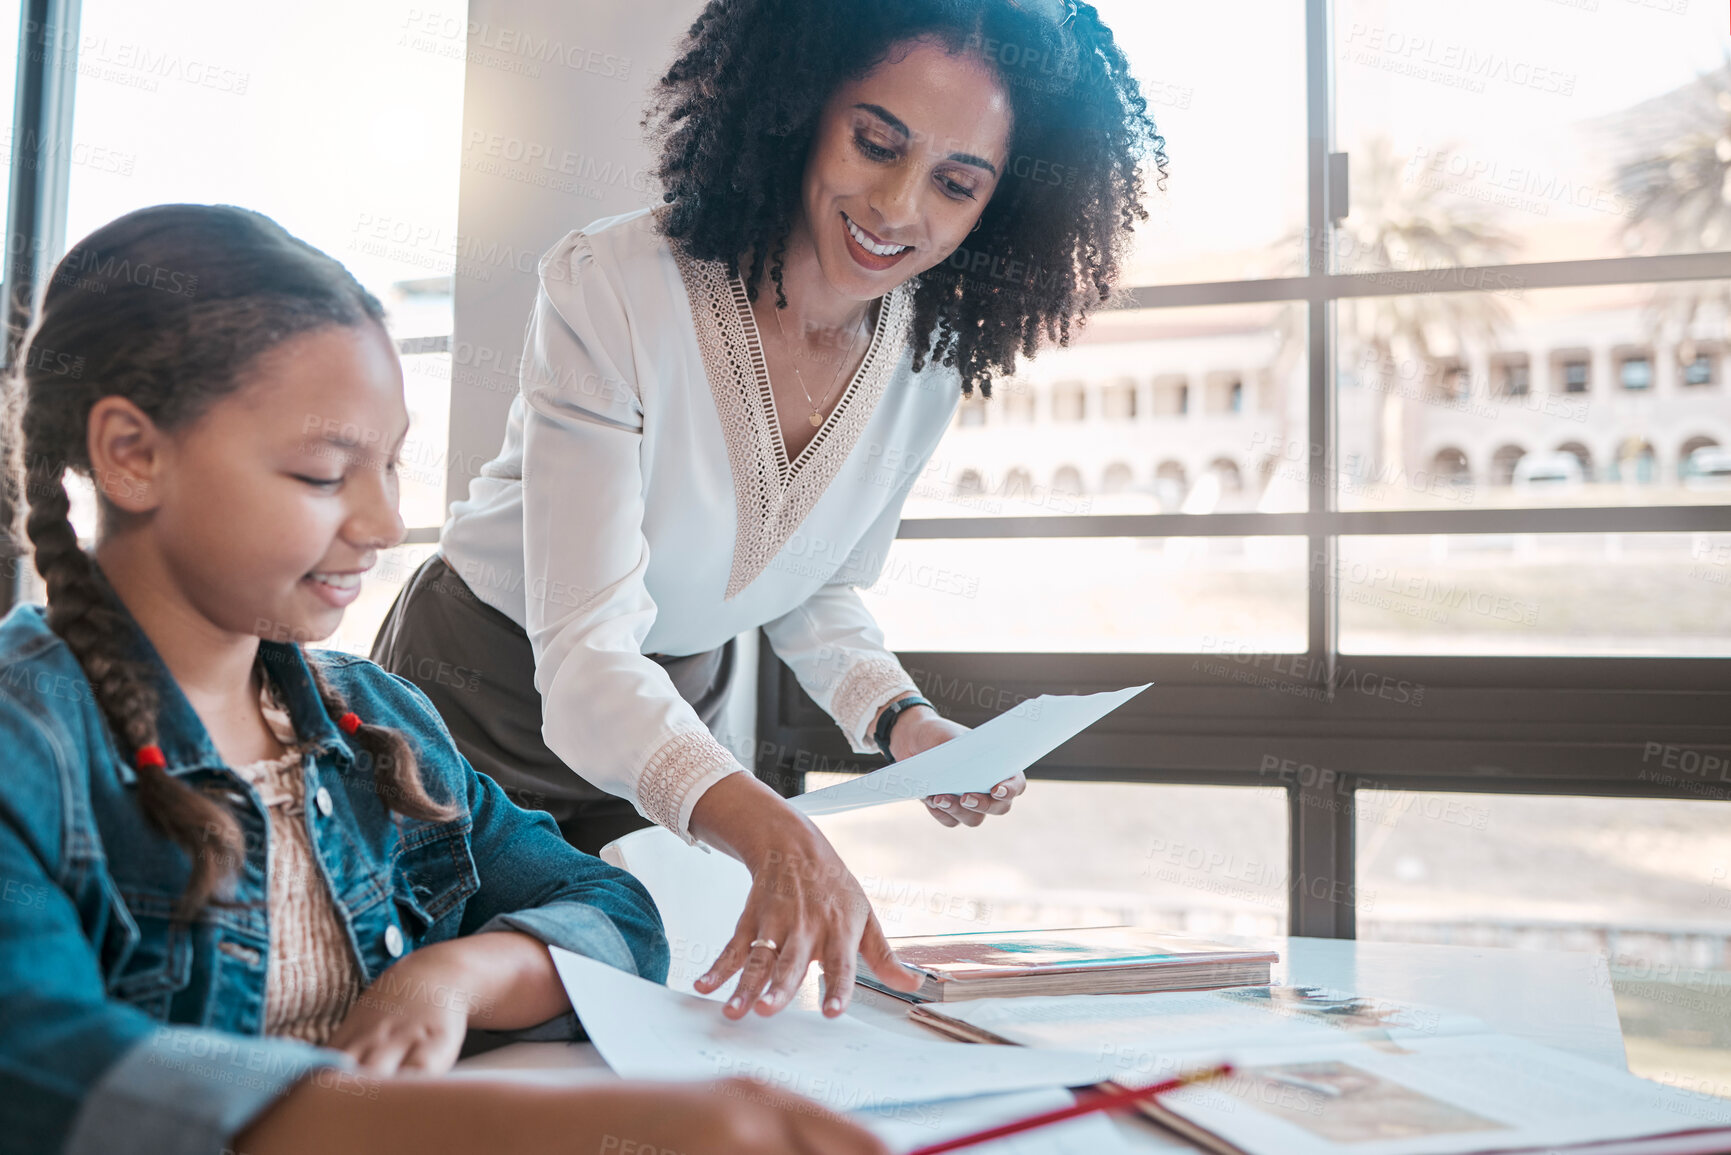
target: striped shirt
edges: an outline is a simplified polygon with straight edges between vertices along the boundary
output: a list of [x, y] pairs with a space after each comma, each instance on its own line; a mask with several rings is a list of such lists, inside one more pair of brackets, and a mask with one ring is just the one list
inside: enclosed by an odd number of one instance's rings
[[268, 811], [269, 926], [270, 936], [264, 1034], [291, 1037], [319, 1046], [326, 1042], [344, 1018], [361, 991], [361, 969], [315, 857], [306, 818], [305, 757], [286, 709], [277, 701], [269, 679], [265, 677], [260, 704], [271, 731], [288, 750], [283, 756], [234, 767], [236, 773], [254, 787]]

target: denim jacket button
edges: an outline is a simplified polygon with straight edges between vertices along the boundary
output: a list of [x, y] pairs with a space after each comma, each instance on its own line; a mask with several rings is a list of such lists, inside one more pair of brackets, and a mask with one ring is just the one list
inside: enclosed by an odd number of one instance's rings
[[327, 788], [320, 786], [315, 795], [315, 804], [321, 816], [329, 817], [333, 809], [332, 798]]
[[387, 952], [392, 958], [398, 958], [403, 954], [405, 945], [404, 939], [399, 927], [393, 924], [387, 927], [384, 933], [384, 945]]

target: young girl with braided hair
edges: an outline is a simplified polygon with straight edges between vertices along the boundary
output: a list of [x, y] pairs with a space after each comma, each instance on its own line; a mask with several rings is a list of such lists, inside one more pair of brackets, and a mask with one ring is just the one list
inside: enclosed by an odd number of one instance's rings
[[[741, 1085], [540, 1087], [444, 1077], [472, 1026], [519, 1037], [576, 1038], [577, 1025], [546, 948], [554, 944], [660, 982], [669, 952], [654, 905], [635, 879], [566, 844], [548, 815], [521, 810], [464, 760], [422, 692], [365, 660], [301, 646], [332, 634], [379, 552], [401, 541], [395, 461], [408, 429], [400, 366], [377, 302], [337, 263], [258, 214], [228, 206], [165, 205], [133, 212], [85, 237], [60, 263], [15, 358], [9, 508], [19, 505], [48, 604], [14, 608], [0, 631], [0, 1131], [21, 1151], [217, 1152], [604, 1149], [604, 1140], [707, 1153], [882, 1152], [877, 1140], [814, 1105], [751, 1094]], [[91, 553], [69, 521], [68, 469], [94, 482], [100, 518]]]

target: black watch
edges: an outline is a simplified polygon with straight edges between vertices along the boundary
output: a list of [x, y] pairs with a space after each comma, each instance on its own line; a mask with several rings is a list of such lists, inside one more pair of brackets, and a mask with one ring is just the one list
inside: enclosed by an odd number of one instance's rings
[[878, 718], [874, 732], [874, 741], [887, 761], [895, 761], [890, 746], [890, 736], [895, 722], [902, 712], [912, 707], [923, 706], [935, 709], [927, 699], [917, 694], [892, 703], [885, 708]]

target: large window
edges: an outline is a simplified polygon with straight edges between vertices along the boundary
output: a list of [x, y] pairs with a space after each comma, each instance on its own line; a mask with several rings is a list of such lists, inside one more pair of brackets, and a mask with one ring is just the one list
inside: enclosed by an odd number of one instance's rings
[[[404, 452], [402, 507], [412, 543], [384, 555], [332, 644], [364, 653], [396, 590], [427, 551], [443, 518], [447, 467], [452, 279], [461, 246], [457, 235], [464, 64], [447, 39], [421, 35], [428, 13], [405, 6], [310, 0], [287, 8], [206, 0], [83, 0], [65, 5], [48, 38], [50, 61], [77, 74], [68, 137], [45, 146], [69, 156], [64, 206], [63, 246], [129, 210], [163, 202], [233, 203], [260, 211], [341, 261], [386, 305], [388, 327], [402, 349], [411, 428]], [[93, 504], [85, 494], [75, 504], [80, 532], [89, 533]]]
[[[1637, 1071], [1731, 1095], [1731, 1038], [1696, 1012], [1726, 1021], [1731, 945], [1723, 806], [1731, 761], [1731, 159], [1731, 36], [1714, 6], [1350, 0], [1208, 8], [1097, 0], [1146, 85], [1171, 155], [1171, 178], [1140, 238], [1125, 308], [1096, 317], [1070, 349], [1049, 351], [1019, 370], [1012, 397], [951, 430], [910, 500], [900, 539], [868, 601], [926, 695], [960, 721], [977, 722], [1028, 696], [1155, 682], [1154, 688], [1040, 763], [1007, 856], [1021, 862], [1085, 836], [1079, 855], [1120, 864], [1170, 822], [1197, 830], [1201, 861], [1266, 861], [1273, 845], [1231, 846], [1212, 835], [1239, 814], [1260, 839], [1263, 806], [1285, 802], [1285, 924], [1294, 933], [1606, 951]], [[1043, 913], [1100, 884], [1091, 865], [1010, 881], [966, 862], [878, 818], [833, 833], [888, 876], [937, 879], [972, 910], [1013, 886]], [[759, 739], [784, 772], [851, 758], [784, 672], [765, 671]], [[1230, 927], [1243, 894], [1223, 880], [1178, 888], [1186, 925]]]
[[[913, 806], [878, 807], [817, 820], [864, 887], [888, 936], [1048, 926], [1136, 924], [1200, 935], [1282, 933], [1287, 913], [1284, 799], [1279, 789], [1051, 782], [1035, 784], [1024, 805], [959, 837]], [[822, 772], [808, 775], [807, 788], [817, 789], [843, 779]]]

